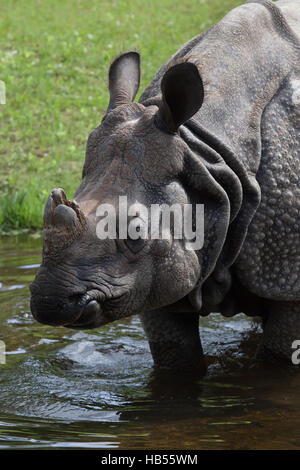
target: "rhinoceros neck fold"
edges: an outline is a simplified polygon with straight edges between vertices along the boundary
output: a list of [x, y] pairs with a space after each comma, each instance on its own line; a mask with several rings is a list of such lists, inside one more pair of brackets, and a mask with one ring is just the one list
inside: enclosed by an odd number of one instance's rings
[[247, 232], [248, 227], [260, 202], [260, 189], [254, 176], [248, 172], [243, 164], [229, 146], [228, 146], [212, 133], [203, 128], [200, 124], [191, 119], [187, 124], [181, 127], [181, 136], [190, 149], [193, 154], [193, 157], [199, 166], [204, 166], [214, 180], [215, 184], [219, 184], [226, 193], [230, 207], [230, 216], [227, 236], [220, 256], [218, 260], [219, 265], [225, 267], [229, 267], [237, 257]]

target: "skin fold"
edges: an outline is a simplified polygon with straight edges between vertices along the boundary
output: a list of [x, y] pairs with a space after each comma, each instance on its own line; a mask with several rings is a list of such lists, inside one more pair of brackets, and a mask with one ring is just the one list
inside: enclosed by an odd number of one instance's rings
[[[154, 362], [157, 367], [205, 372], [206, 367], [199, 334], [199, 317], [217, 311], [229, 316], [242, 312], [252, 316], [263, 316], [264, 334], [257, 356], [259, 360], [282, 360], [291, 363], [293, 341], [300, 338], [300, 253], [299, 225], [300, 197], [300, 15], [299, 0], [264, 0], [245, 4], [231, 11], [216, 25], [187, 43], [160, 69], [137, 103], [133, 103], [140, 84], [140, 55], [131, 50], [116, 58], [109, 70], [110, 103], [101, 124], [92, 131], [88, 139], [82, 180], [73, 200], [69, 200], [61, 188], [52, 191], [45, 206], [43, 241], [43, 262], [31, 287], [31, 309], [34, 317], [42, 323], [78, 329], [94, 328], [127, 316], [139, 314], [148, 339]], [[110, 204], [118, 210], [119, 196], [127, 196], [129, 204], [141, 203], [148, 208], [153, 204], [204, 204], [204, 246], [198, 250], [187, 249], [186, 239], [176, 239], [171, 225], [168, 239], [99, 239], [96, 233], [98, 204]], [[144, 221], [139, 213], [131, 218], [142, 230]]]

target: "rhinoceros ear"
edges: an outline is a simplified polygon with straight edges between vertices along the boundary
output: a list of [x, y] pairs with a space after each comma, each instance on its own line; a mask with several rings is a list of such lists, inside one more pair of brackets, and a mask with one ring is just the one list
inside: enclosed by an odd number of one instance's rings
[[108, 112], [118, 106], [129, 103], [133, 101], [138, 91], [140, 83], [140, 54], [134, 51], [128, 51], [116, 58], [111, 65], [109, 71], [109, 84], [110, 100], [108, 108]]
[[204, 94], [203, 84], [198, 70], [195, 64], [187, 62], [182, 62], [168, 69], [161, 81], [162, 101], [159, 111], [160, 116], [170, 132], [176, 132], [180, 125], [192, 117], [200, 108], [203, 102]]

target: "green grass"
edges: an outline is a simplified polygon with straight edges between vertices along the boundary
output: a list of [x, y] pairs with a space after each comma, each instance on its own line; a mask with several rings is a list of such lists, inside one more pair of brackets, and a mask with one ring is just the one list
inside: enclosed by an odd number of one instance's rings
[[0, 79], [6, 83], [6, 105], [0, 105], [0, 231], [41, 228], [44, 203], [49, 192], [54, 187], [64, 187], [70, 198], [80, 182], [87, 135], [99, 123], [108, 103], [107, 73], [110, 62], [116, 55], [125, 50], [135, 48], [142, 54], [142, 78], [141, 91], [149, 82], [159, 67], [184, 43], [219, 20], [227, 11], [244, 2], [237, 0], [130, 0], [47, 0], [5, 0], [0, 3]]

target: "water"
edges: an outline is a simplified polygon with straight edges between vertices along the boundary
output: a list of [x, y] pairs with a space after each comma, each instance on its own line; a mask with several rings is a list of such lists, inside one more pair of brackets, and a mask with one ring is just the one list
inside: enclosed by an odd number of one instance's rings
[[6, 345], [6, 365], [0, 363], [0, 449], [22, 448], [31, 449], [86, 449], [90, 448], [107, 449], [300, 449], [300, 400], [299, 396], [300, 376], [297, 372], [278, 367], [254, 366], [252, 360], [261, 335], [261, 324], [241, 314], [230, 320], [215, 314], [201, 320], [201, 335], [209, 366], [207, 375], [202, 381], [193, 376], [154, 371], [148, 345], [138, 318], [129, 318], [96, 330], [77, 332], [73, 330], [43, 326], [34, 321], [30, 313], [28, 286], [34, 276], [41, 259], [41, 239], [29, 236], [0, 238], [0, 338]]

